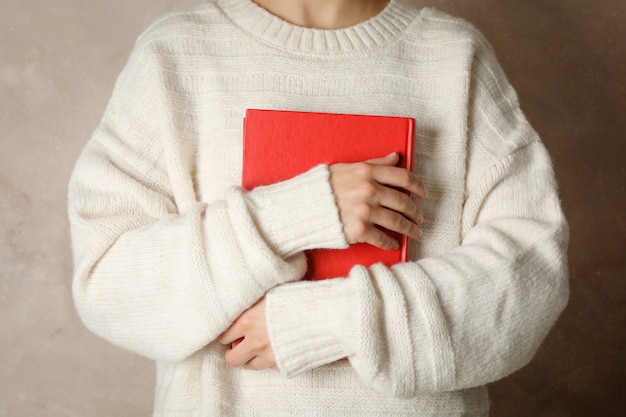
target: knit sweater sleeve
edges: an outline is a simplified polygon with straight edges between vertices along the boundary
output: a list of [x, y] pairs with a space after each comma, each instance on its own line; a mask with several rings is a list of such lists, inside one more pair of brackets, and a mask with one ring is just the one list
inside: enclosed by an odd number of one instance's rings
[[267, 311], [270, 335], [279, 368], [289, 376], [347, 356], [354, 370], [372, 387], [393, 396], [408, 397], [422, 391], [448, 391], [483, 385], [512, 373], [529, 361], [567, 302], [568, 288], [566, 251], [568, 231], [557, 194], [555, 179], [548, 154], [520, 110], [515, 96], [488, 46], [479, 39], [472, 65], [468, 109], [466, 196], [463, 209], [460, 244], [438, 255], [392, 266], [355, 267], [347, 278], [310, 283], [302, 282], [279, 286], [268, 293]]
[[68, 201], [75, 266], [73, 291], [76, 307], [86, 326], [100, 336], [122, 347], [156, 360], [178, 361], [211, 342], [269, 289], [281, 283], [300, 279], [307, 268], [302, 250], [313, 247], [344, 247], [345, 242], [325, 167], [318, 167], [294, 179], [248, 192], [235, 187], [226, 192], [223, 199], [207, 204], [199, 201], [194, 190], [193, 172], [188, 163], [189, 144], [184, 129], [175, 129], [178, 115], [173, 111], [180, 97], [173, 96], [168, 89], [167, 71], [158, 71], [161, 54], [148, 42], [140, 40], [118, 80], [102, 121], [81, 154], [70, 180]]

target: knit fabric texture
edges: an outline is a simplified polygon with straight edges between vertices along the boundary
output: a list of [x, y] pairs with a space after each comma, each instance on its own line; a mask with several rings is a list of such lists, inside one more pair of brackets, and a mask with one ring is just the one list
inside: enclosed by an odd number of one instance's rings
[[[154, 416], [487, 416], [488, 400], [485, 385], [508, 375], [528, 363], [568, 300], [566, 249], [568, 234], [548, 153], [520, 109], [518, 100], [487, 42], [470, 24], [432, 9], [422, 9], [405, 0], [392, 0], [380, 14], [356, 26], [337, 30], [320, 30], [290, 25], [249, 0], [214, 0], [162, 17], [142, 34], [116, 84], [102, 120], [81, 154], [70, 181], [69, 209], [75, 265], [73, 291], [76, 307], [86, 326], [100, 337], [158, 362]], [[414, 170], [426, 185], [430, 197], [420, 202], [425, 220], [423, 238], [410, 242], [410, 261], [392, 266], [355, 266], [347, 277], [317, 282], [300, 281], [306, 269], [306, 249], [347, 247], [330, 183], [328, 166], [320, 165], [293, 179], [248, 191], [241, 189], [242, 123], [246, 108], [404, 116], [416, 119]], [[270, 338], [279, 370], [250, 371], [229, 367], [224, 360], [225, 348], [215, 340], [240, 314], [265, 295]]]

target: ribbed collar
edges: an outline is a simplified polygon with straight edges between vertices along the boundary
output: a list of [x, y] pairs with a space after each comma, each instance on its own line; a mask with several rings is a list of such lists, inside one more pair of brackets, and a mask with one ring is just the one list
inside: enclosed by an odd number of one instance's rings
[[328, 55], [364, 51], [383, 46], [401, 34], [419, 14], [419, 9], [412, 7], [401, 0], [393, 0], [377, 15], [357, 25], [342, 29], [329, 30], [306, 28], [289, 23], [274, 15], [250, 0], [215, 0], [217, 4], [226, 15], [238, 26], [245, 31], [267, 43], [284, 50], [296, 53], [304, 53], [320, 55]]

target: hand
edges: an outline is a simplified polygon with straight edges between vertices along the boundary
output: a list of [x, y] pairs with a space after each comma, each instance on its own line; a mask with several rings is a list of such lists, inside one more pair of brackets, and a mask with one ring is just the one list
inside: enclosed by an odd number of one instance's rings
[[225, 357], [226, 362], [233, 367], [241, 367], [245, 369], [258, 370], [269, 368], [277, 369], [273, 351], [269, 339], [266, 322], [265, 311], [265, 298], [262, 298], [254, 305], [240, 315], [235, 321], [218, 339], [221, 344], [230, 345], [234, 342], [239, 341], [235, 346], [227, 350]]
[[337, 203], [344, 233], [349, 243], [365, 242], [383, 249], [396, 249], [400, 246], [397, 241], [381, 230], [377, 226], [414, 238], [419, 238], [422, 234], [421, 225], [423, 218], [417, 204], [406, 191], [417, 197], [426, 198], [427, 192], [422, 182], [410, 171], [396, 166], [399, 160], [397, 152], [387, 156], [359, 163], [343, 163], [335, 164], [330, 167], [330, 181]]

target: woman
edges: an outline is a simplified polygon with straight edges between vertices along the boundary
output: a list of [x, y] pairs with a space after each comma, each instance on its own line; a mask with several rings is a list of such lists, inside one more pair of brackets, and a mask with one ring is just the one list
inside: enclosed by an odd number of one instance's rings
[[[77, 309], [88, 328], [111, 342], [157, 361], [155, 416], [341, 415], [484, 416], [489, 412], [486, 385], [517, 370], [529, 361], [567, 302], [567, 225], [561, 210], [549, 156], [520, 109], [517, 98], [485, 40], [470, 24], [408, 1], [216, 0], [160, 18], [140, 37], [96, 131], [78, 160], [70, 185], [69, 208], [76, 265], [73, 290]], [[246, 108], [255, 108], [402, 116], [416, 119], [414, 171], [396, 168], [397, 154], [354, 164], [322, 165], [288, 181], [248, 191], [241, 190], [242, 120]], [[340, 248], [361, 241], [388, 249], [397, 244], [380, 231], [379, 225], [411, 236], [411, 260], [388, 268], [355, 266], [347, 277], [316, 282], [301, 281], [306, 269], [305, 249]], [[243, 342], [231, 349], [231, 343], [243, 337]], [[402, 189], [415, 197], [407, 200]]]

